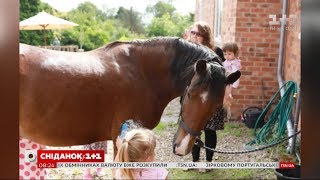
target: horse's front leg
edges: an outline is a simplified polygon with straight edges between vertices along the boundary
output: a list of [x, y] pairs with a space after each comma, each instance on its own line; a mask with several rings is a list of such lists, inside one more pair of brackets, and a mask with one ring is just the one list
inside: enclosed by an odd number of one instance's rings
[[117, 145], [117, 143], [116, 139], [111, 140], [113, 141], [113, 158], [114, 162], [117, 154], [118, 149], [116, 143]]

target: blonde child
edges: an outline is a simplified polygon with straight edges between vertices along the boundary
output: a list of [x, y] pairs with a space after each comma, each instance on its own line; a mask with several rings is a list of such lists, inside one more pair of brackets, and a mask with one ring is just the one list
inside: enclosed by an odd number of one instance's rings
[[[90, 180], [95, 179], [94, 174], [95, 170], [98, 177], [101, 177], [105, 175], [106, 173], [103, 168], [92, 169], [90, 168], [86, 168], [84, 171], [83, 175], [83, 179], [86, 180]], [[91, 144], [85, 145], [84, 148], [86, 150], [105, 150], [106, 153], [107, 151], [107, 141], [99, 141], [101, 142], [96, 142]], [[140, 127], [141, 127], [139, 121], [135, 121], [132, 119], [128, 119], [130, 120], [126, 120], [124, 124], [126, 125], [126, 131]], [[119, 141], [119, 139], [116, 140]]]
[[[140, 129], [135, 129], [128, 132], [122, 140], [118, 137], [117, 144], [118, 152], [115, 158], [115, 162], [152, 162], [155, 160], [155, 156], [156, 138], [154, 134], [151, 130], [139, 128]], [[129, 169], [113, 169], [113, 175], [115, 179], [167, 179], [168, 171], [163, 168], [153, 168], [133, 169]]]
[[[224, 54], [225, 61], [223, 63], [225, 70], [226, 68], [226, 73], [229, 74], [241, 69], [241, 62], [238, 57], [239, 53], [239, 49], [236, 43], [226, 43], [223, 47], [222, 49]], [[231, 107], [233, 99], [232, 93], [232, 89], [234, 88], [238, 88], [239, 84], [239, 79], [231, 85], [228, 85], [226, 89], [224, 101], [224, 105], [227, 112], [227, 119], [229, 120], [231, 117]]]

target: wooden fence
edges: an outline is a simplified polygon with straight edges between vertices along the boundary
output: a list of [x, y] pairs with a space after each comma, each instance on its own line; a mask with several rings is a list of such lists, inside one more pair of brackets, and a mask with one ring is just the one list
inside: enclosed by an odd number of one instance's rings
[[42, 48], [54, 50], [61, 51], [77, 52], [79, 51], [79, 47], [76, 45], [69, 45], [65, 46], [38, 46]]

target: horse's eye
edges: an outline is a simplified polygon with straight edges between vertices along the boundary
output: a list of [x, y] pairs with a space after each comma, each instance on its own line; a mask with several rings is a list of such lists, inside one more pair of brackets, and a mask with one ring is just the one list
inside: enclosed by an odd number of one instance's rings
[[187, 94], [188, 98], [192, 97], [191, 96], [189, 91]]

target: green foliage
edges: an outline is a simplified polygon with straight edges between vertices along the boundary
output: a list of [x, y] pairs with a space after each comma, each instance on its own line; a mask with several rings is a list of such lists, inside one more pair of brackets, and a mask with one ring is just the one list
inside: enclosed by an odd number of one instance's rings
[[159, 18], [165, 15], [165, 14], [169, 14], [171, 17], [173, 13], [176, 9], [174, 6], [168, 3], [162, 1], [158, 1], [154, 6], [149, 6], [146, 8], [146, 12], [149, 13], [153, 14], [155, 16], [153, 17]]
[[20, 0], [20, 21], [21, 21], [37, 14], [37, 13], [41, 11], [40, 6], [41, 3], [40, 0]]
[[[128, 41], [136, 39], [143, 39], [158, 36], [177, 36], [181, 37], [185, 28], [189, 26], [193, 23], [193, 14], [182, 16], [176, 13], [175, 12], [175, 8], [170, 4], [161, 1], [157, 2], [154, 6], [148, 7], [150, 13], [156, 15], [148, 26], [144, 27], [141, 14], [133, 10], [132, 8], [128, 10], [122, 7], [118, 9], [108, 9], [104, 7], [102, 11], [93, 4], [89, 2], [85, 2], [81, 4], [75, 9], [67, 13], [63, 12], [59, 12], [51, 7], [47, 4], [43, 3], [39, 0], [20, 0], [20, 21], [35, 15], [43, 10], [53, 15], [78, 24], [80, 25], [69, 29], [53, 30], [46, 30], [47, 38], [47, 45], [50, 45], [54, 38], [57, 37], [60, 39], [61, 45], [77, 45], [87, 51], [100, 47], [110, 42], [118, 40]], [[36, 30], [28, 31], [21, 30], [20, 33], [20, 42], [32, 45], [43, 45], [44, 43], [43, 31]]]
[[120, 7], [117, 13], [116, 18], [117, 19], [122, 23], [124, 27], [130, 29], [128, 30], [137, 33], [144, 33], [144, 29], [143, 27], [140, 13], [133, 11], [132, 7], [128, 10], [122, 7]]
[[182, 37], [185, 28], [190, 26], [193, 22], [193, 18], [194, 18], [193, 14], [191, 14], [184, 16], [180, 15], [177, 13], [175, 13], [176, 8], [170, 4], [162, 1], [158, 1], [155, 5], [147, 7], [146, 11], [154, 15], [154, 17], [151, 22], [146, 28], [147, 34], [149, 37], [158, 36], [175, 36]]
[[152, 37], [153, 36], [175, 36], [182, 37], [185, 28], [190, 26], [193, 22], [189, 16], [182, 16], [178, 14], [174, 14], [171, 16], [168, 12], [161, 17], [156, 17], [154, 18], [149, 26], [147, 26], [147, 32], [148, 36]]
[[173, 21], [172, 21], [170, 16], [169, 14], [165, 14], [165, 15], [159, 18], [155, 17], [152, 21], [152, 22], [147, 28], [148, 36], [164, 36], [166, 35], [171, 36], [175, 36], [178, 32]]
[[60, 13], [55, 9], [51, 7], [51, 6], [46, 3], [41, 3], [40, 6], [41, 11], [44, 11], [52, 15], [56, 15]]
[[[115, 18], [106, 13], [101, 10], [99, 10], [96, 6], [89, 2], [81, 3], [78, 8], [68, 13], [65, 18], [69, 20], [79, 24], [79, 27], [71, 29], [63, 30], [61, 33], [61, 44], [74, 44], [78, 45], [87, 51], [100, 47], [110, 42], [118, 40], [131, 40], [137, 38], [145, 38], [145, 36], [138, 33], [135, 31], [142, 31], [136, 26], [132, 26], [132, 29], [129, 28], [123, 25], [123, 19], [119, 18]], [[125, 10], [123, 9], [124, 13], [129, 13], [136, 14], [135, 19], [133, 24], [137, 25], [139, 17], [136, 13], [137, 12]], [[130, 26], [130, 24], [127, 25]]]
[[172, 20], [175, 24], [179, 34], [176, 36], [178, 36], [182, 37], [185, 30], [185, 28], [189, 27], [193, 24], [194, 20], [194, 14], [191, 13], [188, 15], [183, 16], [176, 13], [175, 12], [172, 16]]
[[174, 122], [164, 122], [160, 121], [158, 125], [153, 129], [154, 132], [160, 135], [161, 135], [165, 134], [168, 130], [168, 128], [178, 128], [178, 124]]
[[119, 33], [123, 35], [117, 40], [124, 41], [131, 41], [137, 39], [142, 39], [140, 40], [144, 39], [148, 39], [147, 38], [145, 35], [141, 34], [132, 33], [128, 31], [125, 29], [123, 29], [127, 32], [125, 33]]
[[[20, 21], [24, 20], [33, 16], [44, 10], [51, 13], [56, 12], [56, 11], [47, 4], [43, 3], [39, 0], [20, 0], [20, 18], [19, 16]], [[44, 32], [41, 30], [24, 30], [20, 31], [20, 42], [23, 43], [33, 45], [44, 45]], [[53, 39], [53, 32], [50, 30], [46, 30], [47, 41], [49, 39]]]
[[108, 30], [111, 25], [109, 21], [104, 21], [106, 17], [95, 5], [89, 2], [84, 2], [78, 6], [78, 8], [71, 11], [65, 15], [65, 19], [67, 19], [80, 25], [79, 27], [75, 27], [71, 29], [67, 29], [62, 31], [60, 35], [61, 39], [61, 44], [66, 45], [71, 44], [78, 45], [82, 48], [88, 51], [94, 49], [103, 45], [109, 41], [109, 36]]
[[159, 123], [153, 130], [158, 133], [160, 133], [164, 131], [167, 125], [167, 124], [163, 122], [159, 122]]

